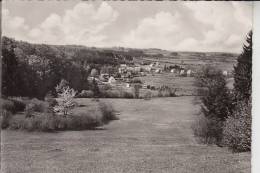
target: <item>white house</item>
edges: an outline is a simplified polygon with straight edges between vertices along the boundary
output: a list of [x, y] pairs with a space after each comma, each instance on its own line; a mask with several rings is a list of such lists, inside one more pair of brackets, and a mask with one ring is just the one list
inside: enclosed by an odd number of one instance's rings
[[187, 71], [187, 76], [190, 76], [192, 72], [190, 69], [188, 70]]
[[171, 73], [175, 73], [175, 69], [171, 69], [170, 73], [171, 71]]
[[225, 77], [226, 75], [227, 77], [228, 73], [227, 71], [223, 71], [222, 73]]
[[161, 71], [162, 70], [158, 68], [154, 71], [157, 73], [160, 73]]
[[186, 71], [182, 70], [180, 71], [180, 75], [183, 75], [185, 72]]
[[115, 78], [112, 76], [111, 76], [108, 81], [108, 83], [113, 84], [117, 83], [116, 82]]

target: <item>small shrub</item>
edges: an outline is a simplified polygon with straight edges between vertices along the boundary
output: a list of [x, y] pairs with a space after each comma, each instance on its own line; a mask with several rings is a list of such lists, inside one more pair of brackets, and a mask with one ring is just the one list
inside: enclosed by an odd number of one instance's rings
[[158, 97], [176, 97], [177, 96], [176, 93], [177, 89], [173, 88], [171, 88], [168, 86], [167, 86], [163, 85], [165, 86], [160, 87], [158, 91]]
[[132, 98], [134, 97], [132, 93], [130, 92], [129, 92], [122, 90], [105, 90], [107, 91], [103, 91], [100, 93], [100, 97], [107, 98]]
[[193, 132], [195, 136], [199, 141], [200, 142], [208, 144], [221, 144], [222, 134], [222, 122], [217, 119], [210, 118], [204, 117], [206, 116], [201, 115], [192, 125]]
[[250, 151], [251, 149], [251, 123], [252, 119], [251, 114], [251, 104], [248, 104], [244, 102], [240, 102], [237, 106], [233, 114], [227, 118], [224, 124], [223, 133], [223, 143], [234, 151], [238, 152], [245, 151]]
[[107, 104], [109, 103], [100, 102], [99, 104], [99, 108], [102, 114], [102, 121], [105, 125], [106, 124], [112, 120], [116, 120], [119, 118], [115, 115], [115, 111], [112, 106], [113, 105]]
[[18, 112], [24, 111], [26, 106], [26, 104], [21, 100], [15, 99], [11, 99], [12, 103], [13, 101], [15, 113]]
[[152, 93], [149, 91], [147, 91], [144, 95], [144, 99], [148, 100], [152, 98]]
[[0, 100], [2, 105], [1, 105], [3, 110], [5, 110], [9, 111], [14, 114], [15, 113], [17, 112], [24, 111], [25, 107], [25, 103], [22, 102], [22, 101], [14, 99], [2, 99]]
[[72, 130], [77, 130], [92, 129], [102, 125], [107, 124], [111, 121], [117, 119], [115, 112], [113, 108], [110, 104], [100, 102], [95, 108], [95, 109], [84, 112], [80, 112], [80, 109], [72, 111], [72, 113], [67, 115], [63, 115], [46, 112], [33, 112], [33, 116], [19, 115], [10, 116], [9, 114], [6, 116], [2, 117], [4, 124], [3, 128], [18, 129], [30, 131], [49, 131]]
[[100, 86], [99, 87], [100, 91], [104, 91], [109, 90], [112, 88], [110, 85], [102, 85]]
[[94, 92], [90, 90], [82, 90], [81, 93], [80, 93], [76, 96], [79, 98], [93, 98], [94, 96]]
[[124, 98], [134, 98], [134, 95], [131, 93], [126, 91], [122, 91], [121, 95], [123, 99]]
[[44, 113], [49, 112], [49, 107], [48, 103], [34, 98], [35, 99], [33, 99], [26, 105], [25, 112], [26, 117], [29, 117], [33, 116], [34, 111], [35, 112], [39, 112]]
[[69, 114], [72, 108], [76, 106], [76, 104], [74, 100], [75, 94], [76, 96], [76, 91], [74, 89], [67, 87], [65, 88], [63, 88], [61, 93], [58, 93], [59, 96], [58, 103], [54, 108], [54, 112], [59, 113], [65, 115]]
[[134, 96], [134, 98], [139, 98], [141, 85], [139, 84], [135, 84], [133, 88]]
[[46, 100], [48, 103], [49, 107], [53, 107], [57, 105], [58, 105], [58, 103], [56, 99], [54, 98], [50, 98]]
[[141, 79], [137, 78], [133, 78], [135, 79], [132, 79], [131, 83], [135, 83], [142, 84], [142, 83]]
[[104, 92], [103, 91], [102, 96], [104, 96], [106, 98], [120, 98], [120, 91], [114, 90], [108, 90]]

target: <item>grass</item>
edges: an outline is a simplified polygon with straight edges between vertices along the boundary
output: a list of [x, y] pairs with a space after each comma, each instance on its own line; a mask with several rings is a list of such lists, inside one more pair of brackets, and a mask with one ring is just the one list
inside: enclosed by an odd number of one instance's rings
[[146, 76], [139, 77], [145, 84], [157, 87], [159, 87], [163, 85], [166, 85], [170, 87], [175, 88], [177, 89], [176, 94], [179, 95], [196, 95], [196, 88], [194, 85], [194, 77], [181, 77], [175, 74], [171, 73], [164, 73], [156, 74], [157, 73], [153, 74], [155, 75], [149, 74]]
[[[176, 97], [172, 98], [155, 98], [150, 100], [134, 99], [103, 99], [120, 112], [119, 119], [103, 127], [104, 130], [86, 131], [70, 131], [55, 133], [50, 133], [14, 131], [6, 130], [2, 131], [2, 171], [6, 173], [24, 173], [28, 172], [41, 173], [45, 172], [58, 173], [76, 173], [95, 172], [99, 173], [142, 172], [150, 172], [203, 173], [231, 173], [236, 172], [245, 173], [250, 172], [250, 153], [233, 153], [227, 149], [218, 147], [214, 145], [205, 145], [197, 143], [190, 127], [196, 116], [200, 108], [192, 104], [194, 97]], [[76, 99], [80, 106], [75, 111], [81, 112], [85, 109], [95, 109], [96, 102], [91, 101], [91, 99]]]

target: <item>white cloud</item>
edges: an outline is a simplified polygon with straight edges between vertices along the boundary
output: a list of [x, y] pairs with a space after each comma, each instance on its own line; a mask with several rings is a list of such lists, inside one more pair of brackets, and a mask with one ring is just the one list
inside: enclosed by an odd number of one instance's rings
[[[117, 28], [119, 26], [116, 20], [120, 18], [119, 13], [120, 9], [115, 10], [115, 6], [112, 7], [108, 2], [102, 2], [99, 6], [95, 6], [91, 3], [80, 2], [70, 9], [65, 10], [63, 14], [52, 13], [36, 26], [31, 26], [26, 23], [25, 18], [11, 15], [9, 10], [3, 9], [2, 13], [3, 19], [3, 34], [5, 35], [32, 42], [56, 44], [80, 44], [90, 46], [119, 46], [143, 48], [159, 48], [172, 50], [191, 51], [227, 51], [240, 52], [244, 40], [247, 33], [252, 27], [252, 3], [242, 2], [178, 2], [178, 6], [170, 10], [164, 9], [150, 14], [143, 18], [138, 19], [134, 28], [124, 28], [124, 32]], [[130, 13], [129, 20], [132, 20]]]
[[169, 12], [160, 12], [155, 15], [156, 16], [144, 18], [135, 29], [126, 34], [123, 40], [123, 45], [134, 47], [141, 47], [145, 48], [154, 47], [173, 50], [192, 51], [230, 51], [239, 52], [243, 43], [245, 36], [252, 27], [252, 17], [250, 16], [252, 8], [251, 4], [246, 4], [246, 9], [244, 3], [199, 2], [186, 2], [182, 4], [191, 12], [189, 16], [187, 11], [176, 10], [173, 14]]
[[21, 17], [13, 16], [11, 16], [9, 10], [7, 9], [2, 9], [2, 20], [3, 18], [2, 29], [3, 35], [11, 36], [16, 38], [25, 39], [24, 34], [25, 33], [27, 33], [29, 29], [29, 26], [25, 23], [25, 19]]
[[[104, 28], [108, 25], [112, 23], [118, 16], [118, 12], [112, 9], [106, 2], [102, 2], [98, 8], [96, 8], [91, 4], [81, 2], [77, 4], [70, 10], [66, 10], [64, 16], [60, 16], [54, 13], [50, 15], [40, 24], [33, 28], [25, 28], [28, 30], [24, 34], [28, 34], [26, 40], [36, 42], [42, 42], [54, 44], [82, 44], [87, 45], [100, 44], [104, 40], [106, 36], [101, 33]], [[10, 19], [9, 14], [7, 15], [9, 16], [4, 18], [4, 21], [22, 20], [18, 17], [14, 17]], [[17, 31], [24, 22], [23, 19], [18, 27], [10, 26], [9, 22], [7, 26], [11, 27]], [[10, 32], [10, 34], [8, 33], [5, 35], [10, 35], [15, 32]]]

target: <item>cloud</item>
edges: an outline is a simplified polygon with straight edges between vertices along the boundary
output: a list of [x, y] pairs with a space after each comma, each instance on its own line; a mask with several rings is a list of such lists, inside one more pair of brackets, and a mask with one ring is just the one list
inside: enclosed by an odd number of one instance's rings
[[[35, 27], [29, 29], [26, 25], [27, 32], [22, 33], [28, 33], [26, 40], [36, 42], [42, 42], [54, 44], [75, 44], [94, 45], [100, 44], [107, 37], [101, 33], [104, 28], [108, 25], [115, 21], [118, 16], [118, 12], [112, 9], [112, 7], [105, 2], [102, 2], [98, 8], [91, 4], [81, 2], [75, 5], [72, 9], [66, 10], [64, 15], [60, 16], [55, 13], [50, 14], [45, 20]], [[10, 18], [8, 14], [7, 17], [4, 17], [4, 21], [12, 21], [17, 18], [23, 21], [19, 22], [22, 24], [25, 21], [17, 17]], [[11, 26], [13, 29], [10, 33], [6, 33], [6, 35], [10, 35], [15, 29], [16, 31], [21, 27], [19, 26], [15, 28]], [[16, 38], [20, 36], [15, 36]], [[6, 25], [9, 26], [10, 24]]]
[[[3, 34], [21, 40], [39, 43], [60, 44], [79, 44], [88, 46], [107, 47], [118, 46], [142, 48], [157, 48], [181, 51], [217, 51], [240, 52], [246, 35], [252, 27], [252, 3], [244, 2], [177, 2], [173, 8], [164, 8], [148, 11], [144, 10], [136, 4], [132, 8], [138, 7], [135, 12], [141, 12], [143, 17], [139, 15], [129, 14], [121, 18], [123, 12], [121, 8], [110, 2], [90, 3], [81, 2], [59, 14], [52, 12], [43, 20], [36, 25], [30, 27], [25, 18], [11, 15], [9, 9], [3, 9], [2, 13], [3, 21]], [[123, 20], [126, 26], [121, 26], [118, 22]], [[126, 24], [133, 22], [131, 26]], [[155, 3], [153, 7], [158, 7]]]
[[203, 2], [184, 2], [182, 10], [176, 10], [173, 12], [160, 12], [151, 17], [144, 18], [135, 29], [131, 30], [123, 39], [122, 44], [133, 47], [141, 47], [146, 48], [153, 47], [165, 49], [187, 51], [224, 51], [239, 52], [242, 46], [245, 36], [252, 27], [252, 16], [250, 15], [252, 10], [252, 4], [237, 3]]
[[8, 9], [2, 9], [2, 20], [3, 18], [2, 29], [3, 35], [11, 35], [11, 36], [16, 38], [25, 39], [24, 34], [25, 33], [27, 33], [29, 29], [29, 26], [25, 23], [25, 19], [24, 18], [15, 16], [11, 16], [11, 15]]

